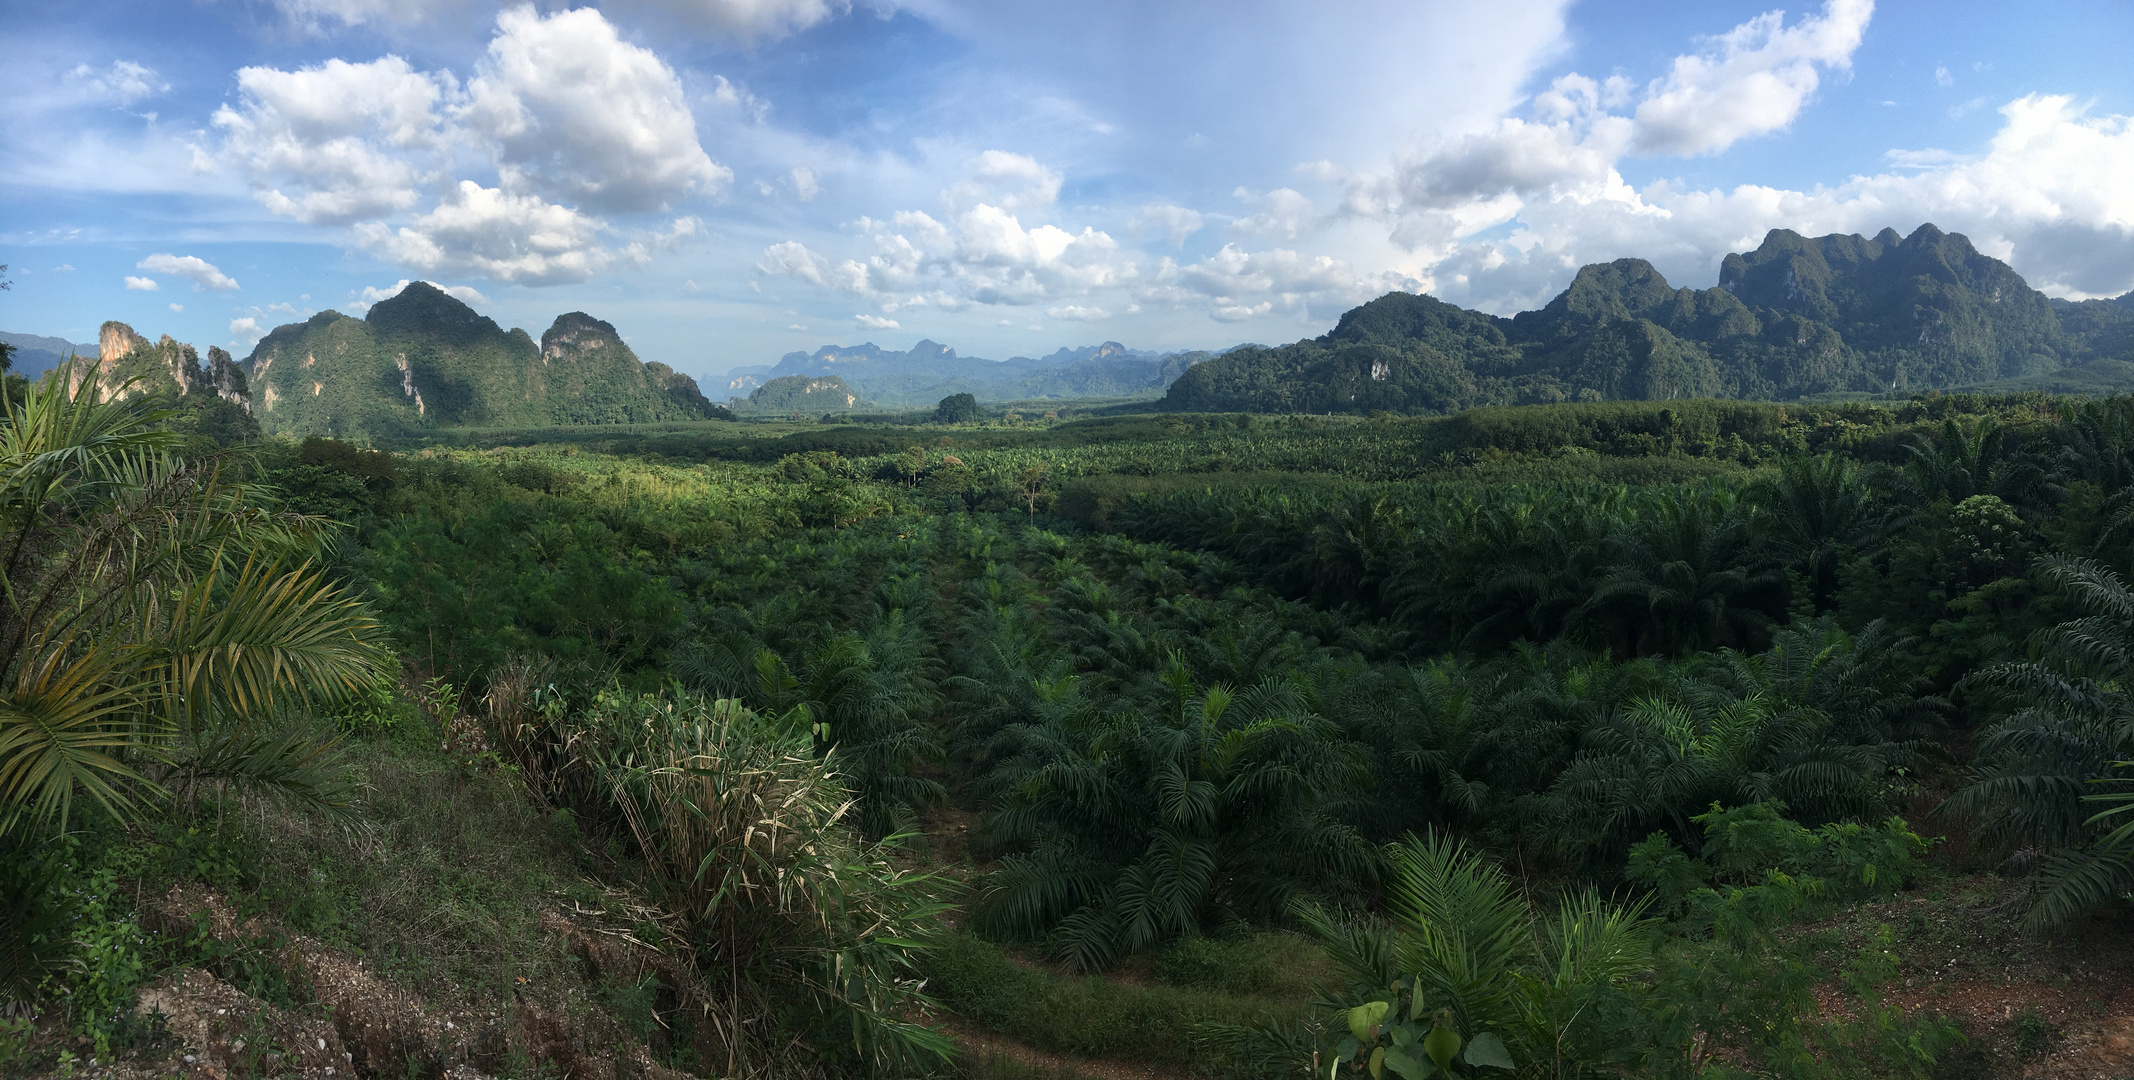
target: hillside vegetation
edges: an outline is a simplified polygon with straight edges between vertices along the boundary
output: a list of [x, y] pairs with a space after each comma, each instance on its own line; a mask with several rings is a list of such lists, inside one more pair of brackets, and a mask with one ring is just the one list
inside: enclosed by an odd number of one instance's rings
[[1150, 396], [1159, 393], [1189, 367], [1209, 357], [1208, 352], [1155, 353], [1129, 349], [1115, 341], [1076, 349], [1062, 348], [1043, 358], [1014, 357], [1002, 362], [958, 355], [954, 349], [923, 339], [906, 352], [884, 350], [870, 343], [855, 347], [824, 346], [813, 353], [791, 352], [762, 374], [748, 377], [759, 382], [797, 376], [841, 378], [874, 403], [891, 406], [930, 405], [947, 396], [964, 392], [984, 401]]
[[693, 379], [662, 364], [640, 362], [611, 325], [579, 312], [559, 316], [537, 344], [523, 329], [507, 331], [431, 284], [415, 281], [358, 320], [327, 310], [302, 323], [279, 327], [259, 342], [243, 365], [254, 400], [253, 414], [266, 433], [370, 439], [433, 427], [629, 423], [708, 418], [723, 412], [704, 398]]
[[1243, 348], [1190, 369], [1167, 391], [1166, 406], [1188, 411], [1443, 413], [1476, 406], [1587, 400], [1729, 398], [1783, 400], [1837, 393], [1913, 392], [2021, 380], [2007, 389], [2127, 389], [2117, 365], [2133, 359], [2134, 300], [2059, 303], [2032, 289], [2008, 265], [1978, 252], [1965, 237], [1924, 225], [1905, 238], [1887, 229], [1873, 238], [1836, 234], [1813, 239], [1774, 229], [1756, 251], [1726, 256], [1715, 289], [1674, 288], [1645, 260], [1631, 258], [1583, 267], [1572, 284], [1545, 307], [1507, 319], [1454, 307], [1427, 296], [1393, 293], [1350, 311], [1328, 335], [1278, 348]]

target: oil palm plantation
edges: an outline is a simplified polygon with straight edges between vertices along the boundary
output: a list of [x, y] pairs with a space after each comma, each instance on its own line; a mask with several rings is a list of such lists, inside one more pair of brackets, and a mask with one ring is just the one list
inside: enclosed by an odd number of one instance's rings
[[1368, 774], [1360, 749], [1336, 740], [1333, 725], [1311, 713], [1295, 688], [1275, 679], [1234, 694], [1223, 686], [1197, 689], [1183, 664], [1174, 660], [1164, 675], [1168, 701], [1110, 713], [1068, 695], [1030, 723], [1006, 728], [996, 739], [1002, 760], [986, 783], [1000, 801], [986, 828], [994, 840], [1017, 850], [990, 879], [977, 913], [981, 928], [1007, 937], [1050, 937], [1062, 958], [1077, 968], [1103, 968], [1134, 950], [1235, 920], [1272, 918], [1296, 897], [1329, 892], [1329, 884], [1366, 879], [1376, 859], [1339, 815]]

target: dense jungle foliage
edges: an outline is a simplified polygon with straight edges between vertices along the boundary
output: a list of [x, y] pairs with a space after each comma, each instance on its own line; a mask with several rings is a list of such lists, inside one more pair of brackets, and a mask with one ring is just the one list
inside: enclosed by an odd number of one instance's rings
[[[1977, 1057], [1980, 1032], [1890, 999], [1904, 945], [1888, 932], [1842, 949], [1810, 928], [1961, 871], [2022, 871], [2021, 925], [2123, 924], [2134, 879], [2134, 675], [2134, 400], [1940, 396], [1887, 405], [1621, 402], [1478, 410], [1442, 419], [1172, 415], [858, 426], [722, 422], [643, 433], [563, 430], [390, 453], [319, 438], [189, 453], [146, 399], [94, 406], [19, 385], [0, 446], [10, 547], [0, 774], [11, 920], [0, 932], [13, 1008], [63, 1016], [105, 1056], [128, 1044], [131, 988], [200, 954], [142, 944], [130, 896], [236, 875], [300, 932], [381, 957], [400, 947], [359, 909], [391, 906], [336, 865], [277, 877], [275, 823], [368, 813], [416, 788], [407, 763], [438, 760], [436, 790], [507, 791], [570, 868], [635, 896], [675, 968], [600, 992], [642, 1006], [665, 1066], [706, 1075], [1031, 1075], [956, 1049], [961, 1034], [1211, 1076], [1937, 1076]], [[405, 964], [410, 983], [531, 1009], [509, 963]], [[73, 718], [49, 703], [64, 678], [101, 712]]]

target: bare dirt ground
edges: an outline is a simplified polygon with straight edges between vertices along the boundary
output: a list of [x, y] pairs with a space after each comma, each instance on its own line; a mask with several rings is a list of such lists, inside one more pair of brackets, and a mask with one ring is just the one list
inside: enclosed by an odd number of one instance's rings
[[2026, 1080], [2130, 1080], [2134, 1075], [2134, 928], [2106, 914], [2040, 933], [2021, 930], [2022, 885], [1987, 874], [1958, 877], [1882, 903], [1859, 905], [1819, 929], [1847, 950], [1866, 947], [1887, 931], [1890, 949], [1901, 958], [1899, 981], [1885, 992], [1886, 1000], [1903, 1008], [1937, 1013], [1961, 1024], [1970, 1042], [1955, 1056], [1971, 1063], [1963, 1075]]

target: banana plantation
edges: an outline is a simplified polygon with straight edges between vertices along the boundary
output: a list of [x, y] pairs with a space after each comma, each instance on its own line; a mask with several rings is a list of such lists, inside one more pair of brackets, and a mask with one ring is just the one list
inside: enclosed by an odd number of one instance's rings
[[[1820, 405], [1633, 401], [1483, 410], [1438, 419], [1169, 414], [864, 424], [778, 422], [450, 433], [417, 444], [203, 443], [142, 395], [113, 399], [13, 379], [0, 449], [0, 1075], [148, 1075], [179, 1048], [230, 1075], [733, 1077], [2072, 1077], [2134, 954], [2134, 400], [1964, 396]], [[153, 1007], [210, 983], [247, 1004], [194, 1030]], [[346, 998], [331, 958], [358, 958], [372, 998]]]

